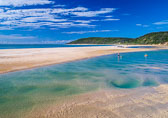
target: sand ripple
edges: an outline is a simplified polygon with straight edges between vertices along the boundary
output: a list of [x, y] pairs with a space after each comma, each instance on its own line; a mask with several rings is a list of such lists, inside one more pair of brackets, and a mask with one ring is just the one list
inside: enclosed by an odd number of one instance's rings
[[56, 105], [53, 105], [47, 106], [42, 109], [37, 111], [35, 110], [31, 113], [32, 114], [26, 117], [29, 118], [168, 118], [168, 85], [160, 85], [159, 87], [147, 88], [141, 88], [129, 90], [124, 90], [120, 89], [114, 90], [102, 90], [95, 92], [79, 95], [72, 98]]

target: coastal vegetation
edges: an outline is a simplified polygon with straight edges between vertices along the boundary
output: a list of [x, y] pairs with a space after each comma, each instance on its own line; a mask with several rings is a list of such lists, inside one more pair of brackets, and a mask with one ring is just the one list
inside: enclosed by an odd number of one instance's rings
[[112, 37], [95, 37], [83, 38], [73, 41], [67, 44], [157, 44], [168, 45], [168, 32], [153, 32], [137, 38], [128, 38]]

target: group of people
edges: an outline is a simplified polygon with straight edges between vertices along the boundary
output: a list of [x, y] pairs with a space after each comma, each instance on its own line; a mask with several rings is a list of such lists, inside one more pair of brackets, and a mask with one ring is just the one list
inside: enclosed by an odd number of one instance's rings
[[[122, 57], [119, 52], [118, 54], [118, 58], [121, 59]], [[148, 54], [145, 54], [144, 56], [145, 58], [148, 57]]]

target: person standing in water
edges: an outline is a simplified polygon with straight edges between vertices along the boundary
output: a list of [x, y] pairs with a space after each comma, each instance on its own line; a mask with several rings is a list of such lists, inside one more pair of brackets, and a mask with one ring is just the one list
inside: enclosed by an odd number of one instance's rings
[[118, 53], [118, 57], [120, 57], [120, 53]]
[[122, 58], [123, 57], [119, 54], [121, 53], [118, 53], [118, 60], [119, 62]]

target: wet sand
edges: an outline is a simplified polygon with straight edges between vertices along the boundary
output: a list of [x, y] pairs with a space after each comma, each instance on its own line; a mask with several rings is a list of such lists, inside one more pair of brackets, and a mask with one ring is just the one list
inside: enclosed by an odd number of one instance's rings
[[101, 90], [94, 92], [84, 94], [72, 97], [71, 99], [67, 98], [69, 100], [66, 100], [62, 103], [48, 106], [40, 107], [42, 108], [37, 110], [35, 109], [25, 118], [167, 118], [168, 116], [168, 85], [161, 85], [158, 87], [143, 88], [131, 89], [117, 89], [105, 90]]
[[156, 50], [156, 49], [149, 48], [151, 49], [143, 48], [131, 48], [120, 48], [112, 46], [104, 46], [100, 47], [82, 47], [62, 48], [53, 48], [33, 49], [14, 49], [0, 50], [0, 72], [1, 74], [4, 73], [21, 70], [26, 69], [49, 65], [61, 63], [72, 61], [89, 58], [99, 56], [110, 54], [112, 54], [120, 52], [120, 53], [127, 52], [143, 51]]

